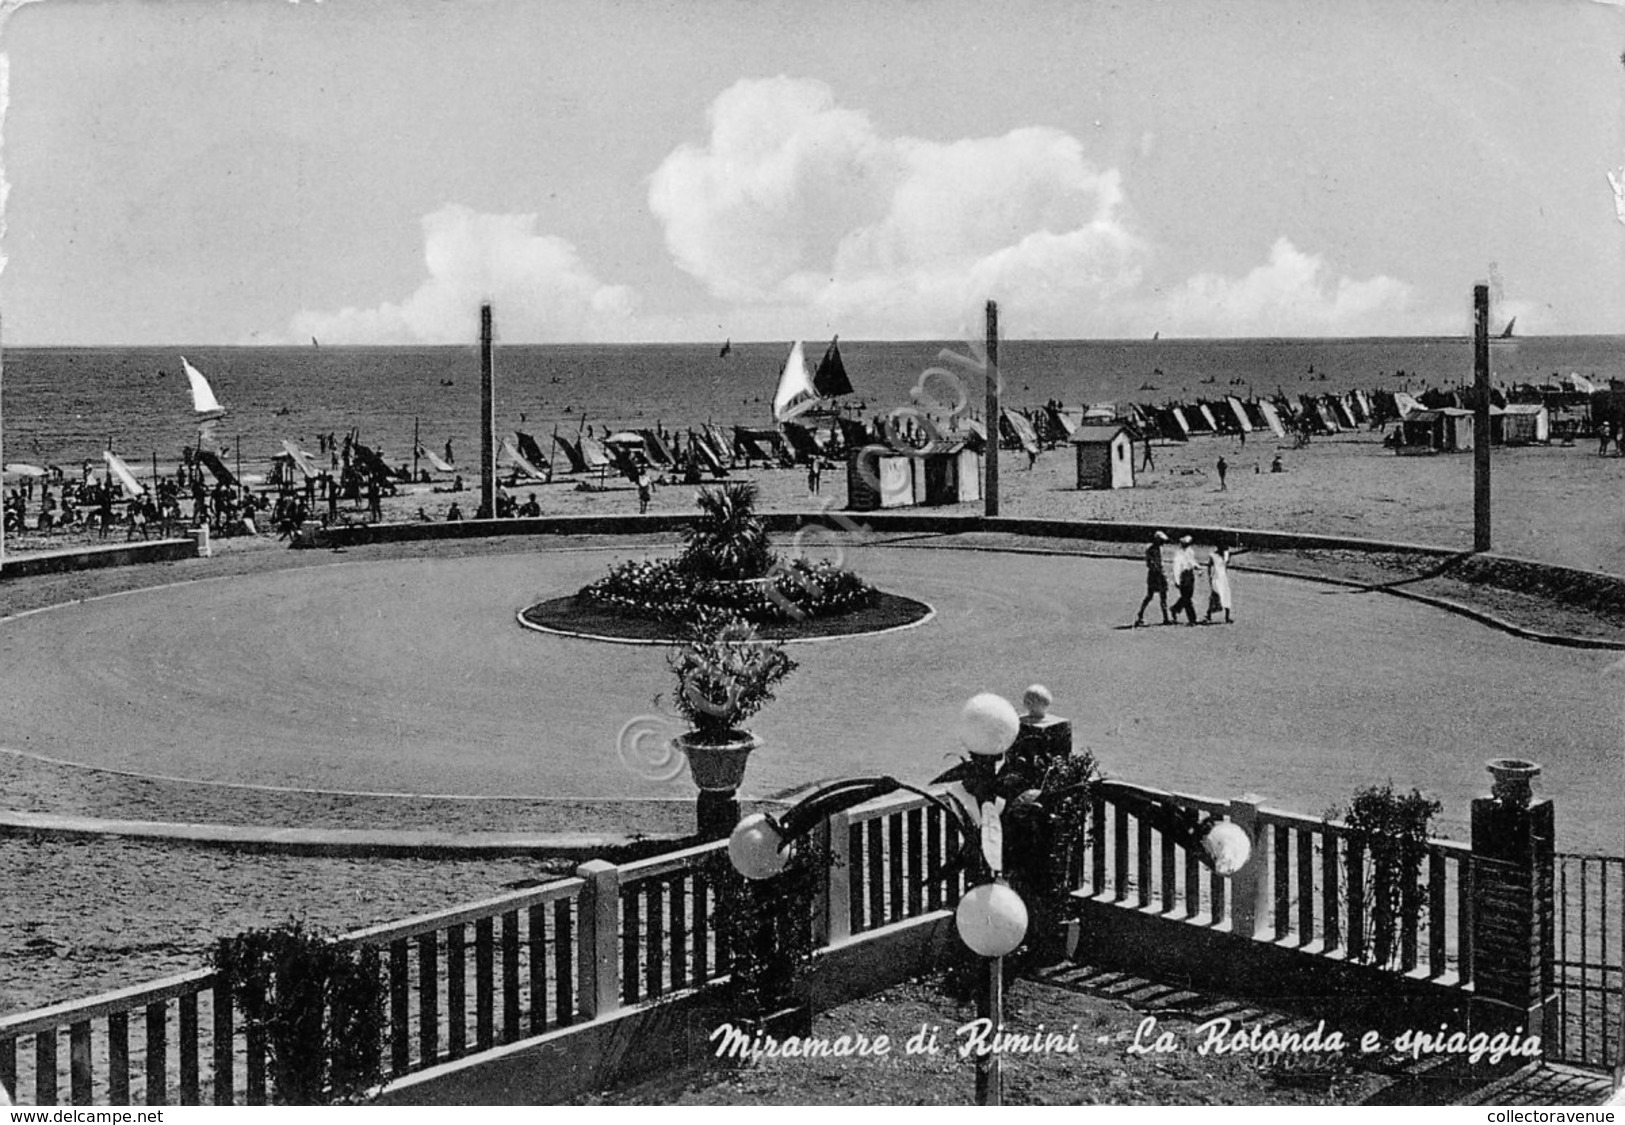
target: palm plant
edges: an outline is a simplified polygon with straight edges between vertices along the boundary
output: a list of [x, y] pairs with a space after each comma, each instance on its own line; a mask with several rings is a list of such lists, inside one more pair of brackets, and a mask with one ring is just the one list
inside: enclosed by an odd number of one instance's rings
[[774, 564], [765, 524], [755, 510], [758, 488], [751, 482], [732, 482], [715, 489], [702, 489], [696, 497], [700, 515], [683, 529], [684, 550], [678, 564], [682, 570], [698, 579], [739, 580], [761, 578]]

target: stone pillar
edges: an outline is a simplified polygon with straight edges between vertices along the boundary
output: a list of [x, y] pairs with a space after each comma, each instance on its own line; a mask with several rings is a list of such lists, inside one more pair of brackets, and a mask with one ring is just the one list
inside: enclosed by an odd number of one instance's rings
[[1475, 990], [1470, 1011], [1474, 1031], [1520, 1033], [1550, 1041], [1551, 1022], [1556, 1016], [1555, 990], [1554, 807], [1548, 799], [1531, 802], [1483, 797], [1472, 801], [1471, 834], [1475, 910], [1473, 972]]

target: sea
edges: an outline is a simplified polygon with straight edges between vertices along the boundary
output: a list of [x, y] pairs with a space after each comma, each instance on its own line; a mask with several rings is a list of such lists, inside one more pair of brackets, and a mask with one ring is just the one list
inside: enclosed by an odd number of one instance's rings
[[[478, 451], [482, 399], [478, 347], [306, 347], [185, 347], [12, 348], [5, 351], [0, 379], [0, 457], [6, 463], [101, 467], [103, 449], [112, 449], [138, 471], [171, 467], [199, 436], [182, 355], [205, 374], [226, 413], [203, 444], [239, 461], [245, 474], [266, 472], [285, 439], [317, 452], [319, 435], [355, 433], [394, 465], [411, 462], [415, 439], [442, 456], [449, 441], [456, 459]], [[1001, 341], [998, 359], [1005, 406], [1162, 403], [1203, 398], [1455, 386], [1472, 380], [1472, 341], [1462, 338], [1296, 339]], [[525, 432], [551, 453], [551, 435], [718, 423], [770, 427], [772, 399], [790, 343], [719, 344], [499, 345], [493, 355], [497, 432]], [[841, 340], [840, 353], [855, 393], [845, 405], [870, 417], [919, 401], [939, 415], [958, 406], [979, 417], [986, 392], [977, 342], [886, 342]], [[1495, 342], [1490, 351], [1495, 383], [1543, 382], [1574, 372], [1599, 382], [1625, 377], [1625, 336], [1550, 336]], [[816, 367], [829, 342], [807, 342], [808, 367]]]

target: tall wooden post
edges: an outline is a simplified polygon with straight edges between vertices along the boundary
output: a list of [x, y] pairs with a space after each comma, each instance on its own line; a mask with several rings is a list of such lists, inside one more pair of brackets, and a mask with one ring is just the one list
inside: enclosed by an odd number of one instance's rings
[[[0, 505], [0, 570], [3, 570], [5, 551], [4, 505]], [[0, 465], [4, 465], [3, 444], [3, 408], [0, 408]], [[3, 484], [3, 473], [0, 473], [0, 498], [9, 499]], [[0, 345], [0, 384], [3, 384], [3, 345]], [[3, 386], [0, 386], [0, 398], [3, 398]], [[3, 326], [0, 326], [0, 335], [3, 335]]]
[[496, 482], [494, 428], [494, 387], [492, 309], [488, 302], [481, 306], [481, 504], [479, 515], [490, 520], [496, 516]]
[[986, 412], [987, 441], [984, 496], [986, 517], [999, 516], [1000, 380], [998, 368], [998, 312], [996, 302], [989, 299], [986, 304], [986, 351], [987, 355]]
[[1491, 468], [1489, 326], [1488, 322], [1489, 290], [1487, 285], [1479, 284], [1474, 287], [1474, 320], [1475, 324], [1474, 357], [1475, 390], [1474, 431], [1475, 470], [1474, 475], [1474, 551], [1481, 552], [1491, 551]]
[[414, 442], [413, 459], [412, 482], [417, 483], [419, 479], [419, 470], [421, 443], [419, 418], [414, 417]]

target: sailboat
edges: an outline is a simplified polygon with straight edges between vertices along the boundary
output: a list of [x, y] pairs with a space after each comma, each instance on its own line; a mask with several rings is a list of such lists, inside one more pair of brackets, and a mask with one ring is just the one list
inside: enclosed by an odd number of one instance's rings
[[803, 344], [798, 340], [793, 345], [782, 372], [774, 398], [773, 409], [774, 421], [780, 423], [792, 420], [817, 406], [819, 396], [807, 371]]
[[727, 358], [731, 353], [731, 339], [729, 337], [721, 348], [719, 354], [719, 358]]
[[225, 412], [204, 375], [182, 355], [182, 364], [189, 381], [195, 412], [199, 414], [212, 416], [211, 420], [223, 416]]

